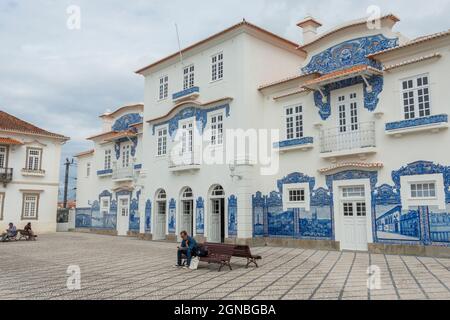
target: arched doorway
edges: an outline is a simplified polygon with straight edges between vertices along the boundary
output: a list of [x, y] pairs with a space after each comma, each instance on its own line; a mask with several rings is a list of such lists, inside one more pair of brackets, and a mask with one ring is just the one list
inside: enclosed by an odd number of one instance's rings
[[223, 187], [220, 185], [215, 185], [210, 189], [209, 198], [209, 225], [208, 240], [209, 242], [222, 243], [225, 241], [225, 193]]
[[181, 211], [180, 212], [180, 232], [184, 230], [188, 232], [189, 235], [193, 236], [193, 218], [194, 198], [192, 189], [190, 187], [186, 187], [182, 189], [180, 200], [181, 203], [180, 207]]
[[167, 197], [166, 193], [164, 189], [161, 189], [157, 191], [155, 199], [155, 224], [154, 229], [155, 227], [153, 238], [155, 240], [160, 240], [165, 239], [166, 235], [167, 213], [166, 215], [167, 207]]

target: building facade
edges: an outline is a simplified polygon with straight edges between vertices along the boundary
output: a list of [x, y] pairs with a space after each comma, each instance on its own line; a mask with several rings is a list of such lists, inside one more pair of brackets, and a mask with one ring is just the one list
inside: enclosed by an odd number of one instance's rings
[[27, 222], [31, 222], [33, 229], [36, 233], [43, 233], [56, 232], [56, 218], [58, 198], [61, 147], [68, 139], [67, 137], [44, 130], [0, 110], [0, 230], [6, 230], [11, 222], [18, 228], [23, 228]]
[[[445, 146], [449, 139], [446, 103], [450, 94], [446, 88], [445, 74], [449, 71], [450, 31], [410, 40], [392, 29], [400, 19], [390, 13], [372, 25], [363, 20], [352, 21], [323, 33], [317, 33], [322, 24], [308, 16], [297, 25], [303, 30], [304, 43], [300, 46], [245, 21], [183, 50], [175, 54], [137, 71], [145, 78], [145, 99], [142, 123], [142, 170], [146, 173], [135, 188], [141, 195], [137, 200], [141, 233], [155, 239], [174, 239], [180, 231], [186, 230], [198, 238], [216, 242], [240, 242], [294, 244], [348, 250], [409, 250], [420, 253], [426, 250], [447, 250], [450, 242], [450, 162]], [[111, 193], [109, 184], [96, 188]]]

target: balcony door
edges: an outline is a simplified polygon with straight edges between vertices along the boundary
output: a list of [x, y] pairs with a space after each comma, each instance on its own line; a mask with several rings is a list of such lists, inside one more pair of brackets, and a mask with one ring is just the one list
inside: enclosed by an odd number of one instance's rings
[[193, 134], [194, 134], [193, 130], [194, 126], [193, 121], [189, 121], [182, 124], [181, 129], [182, 129], [181, 144], [181, 155], [183, 164], [192, 164], [193, 162], [193, 149], [194, 139]]
[[350, 93], [337, 96], [338, 123], [336, 139], [337, 150], [343, 150], [352, 149], [357, 147], [358, 142], [359, 122], [359, 104], [358, 97], [356, 92], [350, 92]]

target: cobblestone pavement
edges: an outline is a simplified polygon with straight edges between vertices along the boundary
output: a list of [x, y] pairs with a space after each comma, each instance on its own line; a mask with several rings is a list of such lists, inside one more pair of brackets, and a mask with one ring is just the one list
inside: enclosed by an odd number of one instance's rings
[[[0, 299], [228, 299], [374, 299], [450, 299], [450, 259], [443, 259], [361, 253], [324, 251], [268, 247], [251, 249], [255, 253], [264, 256], [259, 268], [245, 268], [245, 259], [232, 258], [233, 271], [225, 269], [218, 273], [217, 266], [200, 263], [199, 269], [195, 271], [174, 268], [175, 256], [175, 243], [141, 241], [136, 239], [77, 233], [59, 233], [51, 235], [42, 235], [37, 242], [22, 242], [0, 243]], [[78, 265], [81, 270], [81, 290], [68, 290], [66, 285], [68, 277], [67, 271], [68, 265]], [[367, 270], [370, 265], [379, 267], [380, 289], [367, 290]]]

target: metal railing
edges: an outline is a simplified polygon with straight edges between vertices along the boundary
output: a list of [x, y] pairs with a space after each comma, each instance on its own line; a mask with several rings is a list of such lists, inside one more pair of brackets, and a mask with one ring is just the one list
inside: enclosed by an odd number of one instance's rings
[[342, 127], [328, 128], [321, 130], [320, 137], [320, 149], [321, 153], [327, 153], [371, 147], [376, 147], [375, 134], [375, 123], [373, 122], [365, 122], [348, 125], [343, 129]]
[[182, 150], [173, 150], [170, 152], [169, 159], [169, 168], [182, 168], [184, 167], [196, 165], [200, 165], [201, 151], [201, 150], [200, 146], [193, 146], [195, 147], [191, 150], [193, 151], [182, 152]]
[[0, 182], [4, 184], [8, 183], [12, 181], [13, 173], [13, 168], [0, 168]]
[[134, 178], [134, 170], [133, 165], [128, 166], [130, 167], [115, 167], [113, 168], [112, 177], [113, 180], [133, 180]]

